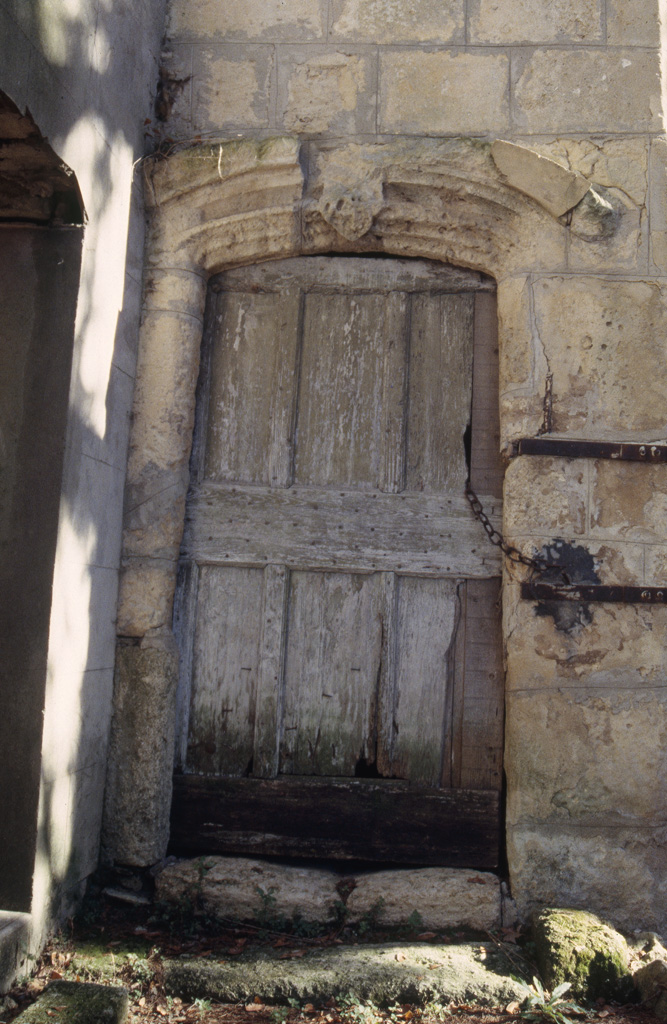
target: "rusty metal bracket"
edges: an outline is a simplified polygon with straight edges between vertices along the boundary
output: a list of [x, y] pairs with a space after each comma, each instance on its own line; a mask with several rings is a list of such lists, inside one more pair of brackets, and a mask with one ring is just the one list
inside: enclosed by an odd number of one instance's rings
[[586, 584], [565, 584], [536, 581], [526, 581], [521, 584], [521, 597], [528, 600], [551, 601], [605, 602], [651, 604], [667, 604], [667, 588], [620, 585]]
[[575, 458], [609, 459], [623, 461], [632, 461], [648, 463], [667, 463], [667, 444], [657, 443], [591, 441], [580, 439], [570, 439], [542, 436], [521, 439], [513, 444], [513, 455], [540, 455]]

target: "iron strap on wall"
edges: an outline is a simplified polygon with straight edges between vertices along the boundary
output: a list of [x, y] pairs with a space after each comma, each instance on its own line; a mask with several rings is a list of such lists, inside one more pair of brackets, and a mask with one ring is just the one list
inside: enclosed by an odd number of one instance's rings
[[[651, 464], [667, 463], [667, 444], [647, 442], [614, 442], [541, 436], [521, 439], [513, 443], [512, 456], [525, 455], [602, 459], [639, 462]], [[660, 604], [667, 604], [667, 587], [561, 582], [536, 578], [521, 583], [521, 595], [523, 599], [534, 600]], [[520, 561], [541, 573], [548, 569], [558, 569], [562, 577], [568, 578], [566, 566], [546, 566], [544, 559], [539, 556], [532, 559], [522, 556], [511, 560]], [[510, 559], [515, 550], [502, 539], [498, 540], [491, 536], [492, 542], [498, 544]], [[476, 508], [468, 488], [467, 495], [475, 513], [484, 525], [483, 510]]]
[[667, 444], [655, 443], [596, 441], [542, 436], [521, 439], [513, 444], [513, 455], [542, 455], [559, 457], [605, 459], [651, 463], [660, 463], [667, 462]]

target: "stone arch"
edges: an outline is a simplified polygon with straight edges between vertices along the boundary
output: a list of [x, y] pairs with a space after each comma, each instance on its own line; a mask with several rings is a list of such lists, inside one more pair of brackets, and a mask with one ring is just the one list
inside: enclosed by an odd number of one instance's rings
[[119, 642], [116, 671], [116, 708], [112, 732], [106, 808], [105, 842], [107, 858], [120, 864], [145, 866], [162, 858], [168, 841], [177, 657], [171, 627], [177, 563], [182, 536], [200, 348], [208, 277], [231, 267], [284, 257], [344, 251], [381, 253], [433, 259], [485, 272], [497, 280], [500, 318], [501, 443], [538, 431], [543, 417], [543, 369], [530, 354], [531, 320], [522, 285], [532, 271], [561, 270], [566, 266], [566, 225], [533, 199], [510, 185], [497, 168], [488, 143], [458, 139], [301, 150], [297, 139], [279, 138], [199, 146], [146, 162], [146, 197], [151, 216], [146, 253], [145, 293], [126, 490], [126, 515], [118, 624]]

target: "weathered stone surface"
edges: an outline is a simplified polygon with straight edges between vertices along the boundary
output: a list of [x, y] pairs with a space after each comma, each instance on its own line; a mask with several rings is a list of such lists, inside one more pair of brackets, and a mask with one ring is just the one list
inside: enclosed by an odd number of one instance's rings
[[18, 1018], [23, 1024], [42, 1024], [45, 1020], [54, 1017], [67, 1024], [122, 1024], [127, 1017], [129, 1006], [128, 990], [123, 987], [79, 982], [57, 981], [50, 984], [38, 997], [35, 1002], [21, 1012]]
[[[509, 693], [506, 735], [506, 769], [508, 780], [508, 816], [511, 821], [564, 821], [612, 825], [662, 821], [667, 813], [667, 767], [663, 753], [667, 742], [667, 688], [646, 690], [639, 687], [615, 690], [600, 686], [579, 686], [555, 690], [529, 690]], [[594, 647], [588, 647], [592, 662], [601, 657]], [[646, 780], [645, 786], [637, 787], [637, 778]]]
[[425, 928], [435, 929], [462, 926], [483, 930], [497, 928], [500, 923], [500, 884], [497, 876], [487, 873], [444, 868], [429, 868], [414, 870], [396, 870], [372, 872], [357, 877], [356, 886], [350, 894], [346, 904], [350, 920], [358, 921], [365, 917], [374, 917], [382, 924], [397, 926], [406, 923], [412, 914], [417, 913]]
[[383, 176], [381, 168], [367, 164], [362, 161], [346, 160], [344, 154], [342, 160], [329, 162], [324, 168], [322, 175], [322, 193], [318, 204], [318, 208], [323, 218], [341, 235], [350, 241], [354, 241], [364, 236], [370, 229], [376, 216], [384, 205], [383, 188]]
[[470, 41], [473, 45], [478, 43], [502, 44], [559, 42], [596, 43], [602, 41], [601, 6], [599, 0], [557, 0], [546, 5], [538, 0], [519, 0], [510, 4], [504, 3], [499, 0], [473, 0], [470, 12]]
[[650, 178], [651, 184], [649, 200], [650, 220], [650, 260], [651, 268], [662, 274], [667, 273], [667, 139], [655, 139], [651, 141], [650, 156]]
[[568, 255], [569, 266], [573, 269], [600, 271], [604, 270], [617, 271], [622, 269], [637, 272], [646, 271], [648, 256], [648, 217], [645, 209], [636, 206], [621, 189], [607, 189], [597, 185], [592, 187], [582, 201], [572, 212], [570, 227], [570, 247]]
[[30, 915], [24, 913], [12, 912], [0, 910], [0, 994], [7, 992], [11, 986], [18, 972], [24, 964], [30, 941]]
[[594, 139], [576, 139], [560, 138], [547, 141], [531, 140], [531, 148], [581, 174], [595, 186], [621, 190], [634, 205], [643, 206], [647, 202], [649, 141], [644, 137], [631, 136], [618, 138]]
[[169, 628], [172, 618], [176, 569], [176, 562], [155, 561], [136, 559], [128, 559], [122, 567], [120, 577], [117, 616], [117, 634], [123, 637], [141, 637], [152, 631], [157, 631]]
[[341, 38], [350, 41], [383, 44], [419, 42], [431, 42], [440, 44], [464, 42], [464, 0], [454, 0], [445, 4], [437, 0], [418, 0], [408, 5], [392, 0], [334, 0], [331, 33], [333, 39]]
[[607, 0], [607, 42], [612, 45], [631, 45], [653, 47], [659, 47], [661, 43], [661, 21], [659, 0], [635, 0], [631, 4], [624, 0]]
[[601, 917], [626, 932], [641, 927], [664, 931], [667, 921], [667, 829], [649, 824], [629, 828], [597, 826], [579, 828], [565, 822], [561, 825], [516, 825], [510, 821], [507, 836], [513, 895], [524, 918], [535, 908], [545, 904], [575, 907], [583, 909], [594, 907]]
[[380, 54], [380, 132], [392, 133], [436, 134], [440, 132], [454, 132], [458, 133], [504, 131], [508, 125], [508, 102], [507, 97], [509, 66], [508, 58], [503, 54], [432, 52], [402, 50]]
[[667, 380], [654, 369], [663, 362], [663, 339], [667, 323], [667, 307], [662, 286], [653, 282], [609, 280], [589, 276], [578, 278], [543, 277], [534, 282], [534, 324], [553, 372], [553, 430], [588, 437], [659, 437], [664, 435], [667, 400]]
[[654, 1013], [663, 1020], [667, 1019], [667, 963], [662, 959], [656, 959], [634, 972], [633, 979], [638, 990], [641, 1002], [649, 1008]]
[[117, 647], [113, 720], [110, 741], [103, 842], [106, 858], [120, 864], [142, 866], [153, 864], [164, 856], [168, 839], [174, 740], [174, 709], [178, 667], [178, 654], [173, 637], [164, 636], [132, 643], [122, 643]]
[[317, 39], [323, 37], [326, 26], [325, 4], [320, 0], [290, 0], [289, 5], [282, 0], [262, 0], [261, 4], [252, 0], [228, 0], [223, 5], [217, 0], [200, 0], [196, 7], [196, 14], [190, 0], [172, 0], [169, 9], [167, 32], [168, 37], [197, 37], [204, 38], [284, 41], [295, 42], [300, 40]]
[[539, 532], [548, 536], [579, 535], [585, 533], [588, 489], [588, 465], [585, 460], [563, 460], [558, 458], [526, 456], [514, 459], [506, 471], [505, 482], [504, 529], [513, 539], [527, 532]]
[[576, 172], [569, 171], [556, 162], [542, 156], [526, 147], [502, 140], [497, 140], [492, 144], [491, 153], [498, 168], [512, 186], [517, 188], [541, 204], [555, 217], [559, 217], [578, 204], [589, 189], [590, 183], [581, 175]]
[[618, 463], [606, 460], [597, 460], [592, 464], [591, 481], [590, 532], [593, 537], [665, 543], [665, 516], [667, 512], [667, 465], [642, 466], [636, 463]]
[[268, 926], [271, 919], [300, 919], [322, 923], [335, 918], [335, 904], [341, 902], [336, 886], [339, 877], [327, 870], [234, 857], [227, 858], [211, 856], [177, 862], [166, 867], [156, 878], [156, 895], [159, 900], [169, 903], [185, 903], [215, 918], [258, 921]]
[[541, 132], [554, 131], [661, 131], [661, 107], [659, 58], [657, 53], [629, 49], [625, 51], [539, 49], [515, 56], [512, 67], [513, 111], [517, 127]]
[[633, 990], [633, 984], [628, 970], [629, 954], [626, 941], [621, 934], [592, 914], [576, 910], [545, 909], [533, 916], [532, 933], [539, 970], [547, 987], [551, 990], [566, 982], [570, 983], [572, 996], [577, 999], [594, 1000], [598, 998], [626, 1000]]
[[319, 48], [295, 48], [282, 53], [278, 68], [279, 118], [285, 129], [299, 133], [316, 134], [333, 131], [352, 134], [375, 131], [375, 117], [374, 59], [368, 53], [342, 49], [326, 50]]
[[[507, 681], [508, 690], [538, 689], [553, 686], [569, 688], [579, 686], [584, 682], [590, 687], [659, 687], [663, 685], [667, 666], [667, 613], [663, 606], [617, 605], [598, 604], [583, 605], [573, 602], [560, 602], [557, 608], [558, 614], [547, 614], [548, 608], [543, 605], [539, 615], [535, 604], [531, 615], [516, 586], [507, 586], [504, 598], [506, 633], [512, 637], [508, 642]], [[620, 556], [619, 550], [600, 548], [602, 564]], [[529, 554], [541, 549], [540, 543], [520, 547]], [[641, 567], [641, 552], [631, 551], [634, 566]], [[626, 581], [637, 585], [640, 580], [631, 578]], [[605, 579], [603, 572], [598, 569], [601, 580]]]
[[237, 957], [232, 963], [218, 963], [169, 961], [164, 964], [166, 991], [187, 999], [211, 998], [227, 1002], [250, 1002], [255, 996], [268, 1003], [286, 1003], [288, 999], [317, 1003], [350, 995], [386, 1008], [397, 1003], [453, 1002], [497, 1006], [521, 997], [521, 988], [511, 975], [516, 973], [515, 958], [509, 959], [495, 944], [448, 946], [405, 944], [384, 944], [374, 946], [336, 947], [311, 951], [287, 964], [278, 951], [258, 952]]
[[269, 126], [269, 90], [273, 59], [273, 51], [271, 46], [225, 46], [215, 47], [195, 47], [193, 55], [192, 124], [194, 132], [208, 131], [217, 132], [226, 128], [265, 128]]

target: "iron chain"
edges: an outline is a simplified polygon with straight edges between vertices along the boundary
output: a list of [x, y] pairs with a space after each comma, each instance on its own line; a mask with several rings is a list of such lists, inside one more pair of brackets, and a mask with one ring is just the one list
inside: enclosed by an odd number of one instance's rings
[[526, 556], [515, 547], [508, 543], [490, 521], [477, 495], [467, 482], [465, 489], [465, 494], [475, 516], [483, 527], [491, 543], [499, 548], [511, 562], [522, 564], [540, 573], [549, 568], [561, 568], [550, 564], [547, 560], [538, 556], [534, 557]]

